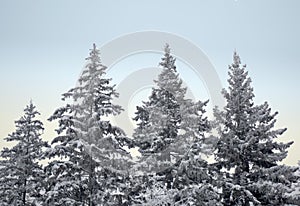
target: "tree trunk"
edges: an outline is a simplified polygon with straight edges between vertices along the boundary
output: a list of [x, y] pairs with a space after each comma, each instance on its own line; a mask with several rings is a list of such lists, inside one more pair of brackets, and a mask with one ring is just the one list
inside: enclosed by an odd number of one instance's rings
[[22, 201], [24, 206], [26, 205], [26, 187], [27, 181], [25, 177], [24, 184], [24, 189], [22, 197]]

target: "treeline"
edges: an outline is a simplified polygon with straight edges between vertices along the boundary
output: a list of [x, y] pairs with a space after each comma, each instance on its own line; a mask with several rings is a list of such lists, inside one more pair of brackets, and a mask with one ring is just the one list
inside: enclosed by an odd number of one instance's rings
[[[136, 112], [133, 120], [137, 123], [132, 138], [128, 138], [120, 127], [112, 124], [109, 118], [121, 113], [123, 109], [118, 105], [113, 104], [113, 99], [118, 97], [115, 87], [106, 76], [106, 67], [100, 61], [99, 51], [94, 44], [87, 59], [87, 64], [79, 80], [79, 84], [63, 95], [64, 106], [55, 110], [49, 121], [57, 122], [58, 126], [56, 130], [57, 134], [50, 144], [42, 139], [43, 124], [37, 117], [39, 113], [31, 101], [24, 111], [24, 115], [15, 124], [17, 130], [4, 139], [15, 144], [10, 148], [4, 148], [1, 152], [0, 173], [0, 205], [20, 205], [79, 206], [114, 205], [118, 206], [137, 205], [162, 206], [189, 205], [209, 206], [226, 205], [230, 206], [271, 205], [277, 206], [290, 204], [299, 205], [300, 197], [299, 168], [281, 164], [293, 142], [283, 143], [276, 140], [287, 129], [274, 129], [277, 112], [272, 112], [267, 102], [259, 105], [254, 103], [254, 93], [245, 65], [242, 65], [239, 55], [235, 52], [233, 56], [233, 62], [229, 67], [228, 88], [222, 91], [226, 103], [224, 108], [214, 108], [214, 121], [207, 118], [205, 109], [208, 101], [196, 101], [186, 98], [186, 90], [175, 66], [175, 58], [171, 55], [169, 45], [165, 46], [164, 55], [159, 63], [161, 70], [149, 97], [136, 107]], [[131, 148], [137, 148], [141, 155], [136, 159], [127, 151]], [[207, 162], [207, 157], [213, 157], [214, 161]], [[41, 165], [42, 160], [47, 163]]]

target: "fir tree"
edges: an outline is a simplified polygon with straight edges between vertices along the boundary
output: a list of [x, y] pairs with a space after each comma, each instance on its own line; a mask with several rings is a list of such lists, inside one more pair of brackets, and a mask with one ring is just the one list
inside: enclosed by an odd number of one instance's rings
[[179, 100], [183, 99], [186, 89], [182, 87], [182, 80], [180, 80], [176, 72], [175, 59], [170, 53], [169, 45], [166, 45], [164, 56], [159, 64], [162, 68], [162, 71], [155, 82], [158, 88], [153, 88], [152, 92], [147, 102], [143, 102], [143, 105], [137, 108], [136, 116], [134, 118], [138, 126], [133, 135], [136, 142], [140, 147], [139, 151], [143, 154], [152, 153], [157, 153], [163, 151], [170, 143], [174, 141], [177, 135], [180, 122], [180, 109]]
[[[134, 132], [133, 136], [136, 143], [139, 147], [139, 150], [142, 154], [142, 156], [155, 156], [155, 154], [163, 153], [161, 158], [170, 161], [172, 157], [176, 159], [180, 158], [190, 145], [189, 143], [195, 139], [193, 138], [204, 138], [202, 131], [208, 124], [207, 120], [203, 115], [203, 108], [208, 102], [193, 102], [192, 100], [184, 98], [187, 90], [179, 76], [176, 69], [175, 62], [176, 59], [171, 55], [168, 43], [165, 48], [164, 56], [159, 64], [162, 68], [162, 72], [159, 74], [158, 79], [154, 81], [157, 85], [153, 89], [148, 101], [143, 102], [143, 105], [137, 107], [136, 115], [133, 119], [137, 122], [137, 127]], [[175, 148], [172, 147], [176, 141]]]
[[4, 139], [8, 142], [13, 142], [16, 144], [11, 148], [4, 148], [1, 152], [1, 158], [2, 158], [0, 171], [0, 205], [40, 205], [42, 201], [44, 192], [45, 194], [44, 181], [45, 175], [40, 161], [43, 157], [45, 148], [49, 145], [40, 138], [44, 130], [42, 121], [36, 119], [36, 116], [40, 114], [36, 109], [36, 108], [31, 101], [30, 103], [24, 110], [25, 115], [15, 122], [16, 129], [17, 130]]
[[[199, 170], [194, 170], [195, 173], [202, 172], [202, 169], [206, 172], [208, 176], [201, 176], [206, 179], [209, 176], [206, 162], [200, 156], [204, 153], [208, 153], [210, 149], [203, 147], [206, 143], [204, 133], [210, 130], [210, 126], [208, 120], [204, 115], [205, 111], [204, 108], [208, 101], [204, 102], [198, 101], [197, 103], [185, 98], [186, 90], [177, 72], [175, 64], [175, 58], [171, 55], [169, 46], [166, 44], [164, 56], [159, 64], [162, 68], [162, 72], [159, 75], [157, 80], [155, 80], [156, 86], [152, 91], [148, 101], [143, 102], [143, 106], [138, 106], [134, 120], [137, 121], [137, 127], [134, 132], [133, 136], [135, 141], [138, 146], [142, 156], [139, 166], [149, 172], [143, 177], [146, 182], [145, 187], [141, 189], [146, 196], [145, 199], [149, 198], [148, 192], [157, 192], [156, 185], [160, 185], [159, 191], [164, 190], [164, 195], [161, 195], [161, 199], [168, 199], [172, 196], [172, 202], [167, 203], [172, 205], [175, 203], [174, 194], [177, 194], [177, 199], [185, 201], [182, 189], [190, 186], [188, 181], [181, 181], [180, 167], [183, 167], [183, 161], [192, 164], [196, 162], [200, 164], [204, 163], [203, 167]], [[201, 183], [208, 182], [204, 179], [198, 179], [193, 186]], [[190, 151], [191, 146], [196, 147], [193, 153], [186, 154]], [[198, 156], [197, 160], [193, 163], [194, 155]], [[205, 203], [198, 199], [199, 204]], [[168, 204], [162, 202], [156, 204]], [[199, 190], [204, 189], [199, 186]]]
[[183, 100], [186, 89], [182, 86], [182, 82], [177, 73], [175, 63], [175, 58], [170, 53], [169, 45], [166, 45], [165, 49], [165, 53], [160, 64], [162, 67], [162, 71], [157, 80], [155, 80], [156, 86], [152, 91], [148, 101], [143, 102], [142, 106], [137, 107], [136, 115], [133, 119], [137, 122], [137, 127], [135, 130], [133, 135], [135, 143], [139, 148], [140, 153], [142, 154], [141, 163], [142, 170], [146, 170], [147, 172], [158, 171], [164, 168], [171, 166], [171, 156], [170, 145], [178, 141], [178, 133], [180, 122], [181, 122], [180, 105], [179, 101]]
[[123, 171], [130, 159], [129, 155], [122, 147], [119, 137], [124, 136], [124, 132], [119, 128], [112, 125], [107, 117], [118, 114], [123, 110], [120, 106], [112, 104], [112, 99], [119, 96], [114, 87], [110, 83], [111, 79], [104, 78], [106, 67], [100, 63], [99, 51], [94, 44], [87, 61], [86, 67], [79, 80], [79, 85], [63, 95], [63, 100], [69, 99], [74, 102], [62, 108], [58, 109], [50, 119], [59, 121], [58, 137], [53, 140], [54, 149], [49, 156], [55, 156], [62, 157], [67, 160], [60, 161], [54, 160], [49, 168], [52, 174], [57, 167], [62, 165], [63, 169], [56, 174], [56, 178], [62, 176], [61, 183], [56, 180], [50, 193], [56, 193], [56, 187], [61, 187], [61, 193], [65, 193], [65, 184], [72, 184], [72, 193], [62, 194], [67, 198], [63, 201], [72, 201], [67, 204], [83, 204], [87, 205], [116, 204], [126, 201], [126, 197], [122, 197], [121, 193], [116, 191], [124, 188], [126, 172]]
[[293, 170], [292, 168], [284, 165], [278, 165], [287, 155], [287, 149], [292, 143], [280, 143], [274, 140], [279, 136], [283, 134], [286, 129], [274, 129], [277, 113], [272, 113], [267, 103], [255, 106], [253, 100], [254, 96], [253, 89], [250, 85], [251, 81], [246, 70], [246, 66], [241, 66], [240, 58], [235, 51], [233, 59], [233, 64], [229, 66], [229, 87], [228, 91], [224, 90], [222, 92], [226, 100], [226, 105], [223, 112], [215, 110], [215, 115], [219, 125], [218, 129], [220, 138], [217, 146], [216, 159], [219, 169], [223, 168], [228, 170], [224, 173], [225, 177], [223, 188], [223, 203], [226, 205], [283, 205], [286, 201], [284, 195], [290, 185], [290, 175]]

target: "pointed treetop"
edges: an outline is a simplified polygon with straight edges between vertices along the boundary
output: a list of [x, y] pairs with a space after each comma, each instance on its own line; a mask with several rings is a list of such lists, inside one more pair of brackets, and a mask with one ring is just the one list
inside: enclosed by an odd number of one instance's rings
[[90, 49], [89, 57], [86, 58], [86, 60], [91, 60], [93, 62], [99, 62], [100, 64], [100, 52], [98, 48], [97, 50], [97, 47], [95, 43], [93, 43], [93, 47], [94, 48]]
[[169, 45], [170, 44], [166, 43], [164, 48], [164, 52], [167, 54], [171, 54], [170, 53], [171, 50]]
[[28, 105], [26, 105], [25, 110], [27, 109], [28, 110], [31, 108], [35, 107], [32, 100], [31, 98]]
[[241, 63], [240, 57], [239, 56], [236, 50], [234, 51], [233, 60], [233, 66], [234, 68], [238, 68], [238, 67]]
[[23, 111], [24, 111], [26, 115], [28, 115], [32, 118], [33, 118], [37, 115], [41, 115], [40, 114], [36, 109], [36, 107], [33, 102], [31, 98], [30, 101], [28, 105], [26, 105], [26, 106]]
[[95, 43], [93, 43], [93, 48], [91, 49], [90, 56], [96, 55], [99, 56], [100, 54], [100, 52]]
[[171, 51], [169, 44], [166, 43], [165, 47], [164, 48], [164, 57], [163, 57], [161, 62], [158, 64], [164, 68], [174, 70], [176, 73], [176, 68], [175, 64], [176, 58], [175, 58], [172, 56], [170, 51]]

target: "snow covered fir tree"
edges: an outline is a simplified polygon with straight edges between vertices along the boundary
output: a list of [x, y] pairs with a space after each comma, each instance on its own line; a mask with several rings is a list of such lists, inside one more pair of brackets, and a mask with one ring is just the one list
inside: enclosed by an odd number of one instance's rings
[[[206, 109], [209, 100], [193, 100], [186, 97], [187, 90], [176, 67], [176, 59], [171, 53], [170, 45], [166, 44], [163, 56], [159, 62], [160, 72], [148, 97], [137, 107], [133, 120], [137, 123], [132, 137], [128, 137], [122, 129], [122, 125], [113, 125], [110, 118], [123, 112], [121, 106], [113, 104], [113, 99], [120, 97], [107, 74], [107, 67], [101, 63], [100, 52], [94, 44], [86, 60], [85, 67], [76, 86], [62, 95], [63, 105], [50, 116], [49, 121], [57, 124], [56, 133], [49, 144], [42, 139], [44, 128], [42, 122], [37, 119], [38, 112], [32, 102], [24, 109], [24, 114], [19, 120], [15, 121], [16, 131], [4, 138], [13, 146], [3, 148], [0, 155], [0, 206], [12, 205], [21, 206], [136, 206], [244, 206], [277, 206], [300, 205], [300, 167], [294, 167], [283, 164], [292, 142], [282, 143], [277, 140], [287, 129], [276, 129], [276, 112], [272, 112], [268, 103], [255, 104], [253, 87], [245, 65], [242, 65], [239, 55], [235, 52], [233, 56], [233, 62], [229, 67], [228, 89], [223, 89], [222, 93], [226, 102], [224, 108], [214, 108], [215, 119], [208, 120]], [[128, 148], [136, 147], [141, 154], [134, 159]], [[207, 161], [207, 157], [215, 160]]]
[[24, 115], [19, 120], [15, 121], [16, 131], [5, 138], [6, 141], [16, 143], [10, 148], [4, 148], [1, 152], [1, 158], [2, 158], [0, 167], [0, 205], [39, 205], [43, 203], [45, 189], [44, 180], [46, 177], [41, 164], [40, 163], [44, 156], [44, 152], [48, 145], [46, 142], [41, 139], [41, 135], [44, 129], [43, 124], [40, 120], [36, 119], [36, 117], [39, 113], [31, 101], [30, 103], [24, 110]]
[[124, 133], [120, 128], [113, 126], [106, 116], [119, 114], [122, 110], [120, 106], [112, 104], [112, 98], [118, 97], [113, 85], [110, 84], [110, 79], [104, 77], [106, 69], [101, 63], [99, 55], [99, 51], [94, 43], [87, 61], [86, 67], [79, 80], [79, 85], [63, 95], [63, 100], [70, 98], [72, 101], [65, 106], [56, 110], [49, 120], [58, 120], [59, 124], [57, 131], [58, 135], [52, 142], [52, 150], [48, 152], [49, 157], [59, 157], [50, 162], [46, 169], [48, 173], [48, 193], [47, 203], [51, 205], [123, 205], [126, 201], [126, 197], [121, 197], [127, 189], [124, 185], [127, 178], [128, 172], [126, 173], [130, 159], [130, 155], [121, 146], [118, 140], [119, 135], [123, 137]]
[[[142, 182], [147, 188], [141, 188], [141, 192], [144, 199], [140, 197], [139, 205], [215, 205], [218, 198], [215, 188], [211, 185], [212, 181], [208, 171], [207, 162], [201, 158], [201, 154], [209, 152], [204, 149], [205, 140], [204, 133], [208, 132], [210, 128], [210, 124], [205, 116], [205, 107], [208, 102], [194, 102], [190, 99], [185, 98], [187, 88], [183, 86], [183, 83], [178, 74], [175, 63], [176, 59], [171, 55], [168, 43], [164, 50], [164, 55], [160, 62], [161, 70], [157, 80], [154, 81], [156, 85], [152, 90], [149, 100], [144, 102], [142, 106], [138, 106], [134, 120], [137, 121], [137, 127], [133, 135], [135, 143], [139, 148], [141, 155], [140, 161], [137, 165], [143, 167], [137, 169], [148, 172], [144, 178], [148, 183]], [[152, 195], [153, 192], [162, 194]], [[160, 196], [159, 202], [155, 199]], [[148, 197], [150, 192], [152, 197]]]
[[282, 129], [274, 129], [277, 112], [272, 113], [270, 108], [267, 102], [260, 105], [255, 105], [253, 100], [254, 96], [253, 89], [251, 86], [251, 81], [246, 70], [246, 65], [241, 65], [241, 61], [239, 55], [235, 52], [233, 58], [233, 62], [229, 67], [229, 89], [221, 91], [227, 101], [223, 111], [214, 110], [217, 122], [219, 135], [219, 140], [216, 149], [216, 166], [221, 175], [222, 187], [222, 204], [227, 205], [284, 205], [290, 202], [287, 195], [291, 190], [291, 185], [295, 178], [293, 174], [296, 168], [279, 164], [287, 155], [287, 149], [291, 146], [293, 142], [285, 143], [280, 143], [275, 139], [286, 131], [286, 128]]

